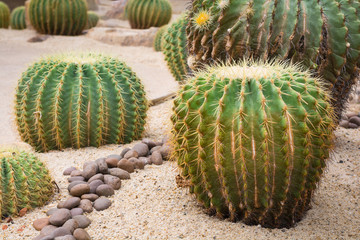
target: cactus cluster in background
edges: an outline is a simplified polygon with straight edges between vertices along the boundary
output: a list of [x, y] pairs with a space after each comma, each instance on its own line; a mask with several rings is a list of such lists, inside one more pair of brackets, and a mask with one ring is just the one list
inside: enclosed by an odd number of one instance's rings
[[[43, 34], [60, 35], [77, 35], [81, 34], [85, 27], [87, 23], [87, 6], [85, 0], [60, 0], [62, 1], [54, 0], [31, 0], [29, 6], [29, 16], [31, 24], [38, 32]], [[40, 8], [43, 11], [39, 11]]]
[[140, 29], [146, 29], [152, 27], [160, 27], [169, 23], [172, 15], [172, 8], [170, 2], [167, 0], [129, 0], [127, 4], [125, 9], [131, 28]]
[[24, 208], [29, 209], [42, 206], [48, 201], [53, 194], [54, 190], [53, 182], [46, 167], [37, 157], [30, 153], [13, 149], [1, 149], [0, 152], [0, 218], [7, 216], [17, 215], [20, 210]]
[[9, 8], [4, 2], [0, 1], [0, 28], [7, 28], [9, 27], [10, 15], [10, 10]]
[[160, 27], [156, 34], [154, 40], [154, 50], [157, 51], [157, 52], [162, 51], [163, 38], [164, 34], [168, 27], [168, 25], [167, 25]]
[[70, 147], [77, 148], [89, 146], [98, 146], [106, 144], [128, 143], [141, 137], [144, 128], [147, 106], [144, 89], [140, 80], [131, 69], [122, 62], [114, 58], [97, 54], [69, 54], [57, 56], [51, 56], [32, 65], [23, 74], [19, 81], [16, 93], [16, 120], [21, 139], [35, 147], [37, 151], [45, 151]]
[[25, 13], [25, 7], [23, 6], [22, 6], [15, 8], [12, 12], [10, 18], [10, 24], [12, 29], [16, 29], [21, 30], [26, 28]]
[[278, 58], [291, 61], [295, 63], [300, 62], [326, 80], [332, 93], [333, 105], [339, 119], [351, 89], [356, 80], [357, 72], [357, 67], [360, 63], [360, 23], [359, 19], [360, 5], [358, 1], [331, 1], [327, 0], [273, 1], [227, 0], [215, 1], [193, 0], [189, 24], [187, 30], [190, 56], [195, 68], [200, 64], [218, 61], [236, 60], [245, 58], [264, 59]]
[[87, 24], [85, 29], [89, 29], [95, 27], [97, 24], [99, 20], [99, 17], [97, 13], [96, 15], [96, 13], [92, 11], [88, 11], [88, 17]]
[[175, 22], [168, 27], [163, 36], [162, 50], [165, 56], [165, 59], [170, 70], [173, 75], [177, 81], [182, 82], [185, 80], [186, 76], [189, 72], [189, 67], [187, 61], [188, 54], [186, 36], [187, 15], [184, 14]]
[[276, 228], [289, 227], [301, 219], [308, 208], [314, 191], [326, 165], [326, 160], [332, 147], [333, 111], [327, 94], [318, 80], [311, 77], [309, 73], [300, 71], [295, 67], [278, 64], [245, 63], [237, 65], [227, 65], [210, 68], [203, 72], [200, 72], [183, 86], [174, 102], [173, 131], [174, 156], [182, 170], [183, 176], [191, 181], [193, 191], [199, 200], [209, 211], [220, 217], [228, 217], [233, 221], [243, 219], [246, 224], [260, 224], [266, 227]]

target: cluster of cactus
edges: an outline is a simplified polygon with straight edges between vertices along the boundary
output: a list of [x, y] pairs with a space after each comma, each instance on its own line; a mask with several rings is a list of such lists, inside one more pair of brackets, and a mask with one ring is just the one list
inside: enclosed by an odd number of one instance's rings
[[99, 17], [97, 13], [96, 15], [96, 13], [92, 11], [88, 11], [87, 24], [85, 29], [89, 29], [95, 27], [97, 24], [99, 20]]
[[0, 218], [7, 216], [17, 215], [21, 209], [25, 208], [29, 209], [42, 206], [50, 199], [54, 191], [54, 187], [53, 182], [46, 167], [37, 157], [30, 153], [23, 151], [12, 149], [1, 149], [0, 152]]
[[195, 68], [204, 63], [210, 63], [214, 61], [226, 62], [228, 60], [235, 60], [247, 58], [262, 59], [270, 59], [279, 58], [285, 60], [290, 60], [294, 63], [301, 63], [306, 67], [312, 69], [317, 75], [322, 77], [327, 82], [332, 93], [333, 103], [336, 113], [339, 118], [350, 91], [356, 80], [360, 54], [360, 23], [359, 19], [360, 5], [359, 1], [332, 1], [328, 0], [270, 1], [228, 0], [215, 1], [193, 0], [191, 14], [187, 31], [190, 56]]
[[29, 6], [29, 16], [31, 24], [38, 32], [43, 34], [58, 35], [78, 35], [82, 33], [86, 26], [87, 22], [87, 6], [85, 0], [31, 0]]
[[162, 50], [165, 56], [166, 61], [168, 66], [176, 80], [183, 83], [185, 79], [190, 70], [187, 61], [188, 54], [186, 37], [187, 15], [185, 14], [180, 17], [177, 21], [170, 25], [165, 32], [163, 37]]
[[16, 93], [16, 120], [21, 139], [35, 147], [37, 151], [45, 151], [70, 147], [77, 148], [88, 146], [99, 146], [105, 144], [128, 143], [141, 137], [144, 128], [147, 106], [144, 89], [139, 79], [131, 69], [122, 62], [114, 58], [97, 54], [89, 53], [85, 54], [69, 54], [58, 56], [51, 56], [32, 65], [23, 74], [19, 81]]
[[154, 49], [154, 50], [158, 52], [162, 51], [162, 47], [163, 39], [164, 34], [168, 27], [168, 25], [166, 25], [159, 28], [159, 29], [156, 33], [154, 40], [154, 45], [153, 43]]
[[172, 8], [170, 2], [167, 0], [129, 0], [125, 8], [126, 12], [131, 28], [138, 29], [146, 29], [152, 27], [160, 27], [169, 23], [172, 15]]
[[0, 28], [8, 28], [9, 26], [10, 14], [10, 10], [9, 8], [4, 2], [0, 1]]
[[21, 30], [26, 28], [25, 13], [25, 7], [23, 6], [22, 6], [15, 8], [12, 12], [10, 18], [10, 24], [12, 29], [16, 29]]
[[311, 77], [309, 73], [300, 70], [296, 67], [279, 64], [259, 64], [254, 62], [244, 63], [237, 65], [227, 65], [212, 67], [203, 72], [198, 73], [183, 86], [174, 102], [173, 127], [172, 131], [174, 150], [173, 156], [182, 170], [182, 175], [191, 181], [191, 189], [200, 201], [211, 213], [221, 217], [228, 217], [233, 221], [243, 219], [246, 224], [260, 224], [265, 227], [276, 228], [289, 227], [300, 220], [309, 207], [311, 198], [326, 164], [332, 144], [333, 118], [333, 109], [329, 102], [329, 97], [319, 80]]

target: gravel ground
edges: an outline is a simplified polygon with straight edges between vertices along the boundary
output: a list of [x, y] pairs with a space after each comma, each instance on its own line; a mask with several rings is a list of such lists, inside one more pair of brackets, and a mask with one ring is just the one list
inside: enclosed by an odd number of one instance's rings
[[[87, 230], [94, 240], [101, 239], [313, 239], [317, 240], [326, 239], [360, 239], [360, 181], [360, 141], [359, 136], [360, 130], [338, 129], [336, 133], [337, 140], [334, 153], [329, 161], [328, 168], [313, 199], [313, 208], [309, 210], [304, 219], [291, 229], [265, 229], [258, 226], [247, 226], [240, 222], [234, 223], [206, 215], [201, 207], [187, 189], [176, 187], [175, 177], [178, 173], [175, 162], [167, 162], [161, 166], [148, 165], [145, 169], [131, 174], [131, 180], [122, 181], [122, 187], [111, 197], [112, 205], [109, 209], [101, 212], [93, 212], [86, 215], [93, 221]], [[8, 240], [23, 239], [30, 239], [39, 233], [32, 228], [32, 222], [38, 218], [44, 217], [47, 210], [56, 206], [58, 201], [68, 198], [66, 177], [62, 176], [62, 170], [71, 165], [81, 167], [83, 162], [105, 156], [112, 153], [120, 153], [124, 147], [132, 146], [136, 143], [126, 145], [112, 145], [99, 148], [87, 148], [76, 150], [53, 151], [48, 153], [38, 154], [41, 159], [46, 162], [54, 178], [60, 187], [60, 191], [47, 206], [33, 210], [21, 218], [16, 218], [12, 224], [2, 224], [0, 231], [0, 239]], [[149, 109], [149, 117], [145, 135], [160, 140], [163, 135], [169, 132], [170, 124], [169, 118], [172, 104], [170, 101]], [[9, 226], [3, 231], [4, 225]]]

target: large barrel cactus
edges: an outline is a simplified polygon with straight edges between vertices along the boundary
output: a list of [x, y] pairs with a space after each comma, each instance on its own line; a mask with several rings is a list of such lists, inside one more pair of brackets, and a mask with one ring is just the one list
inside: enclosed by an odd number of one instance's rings
[[87, 6], [85, 0], [31, 0], [29, 6], [29, 16], [31, 24], [38, 32], [43, 34], [60, 35], [77, 35], [81, 34], [85, 27], [87, 22]]
[[19, 81], [16, 93], [16, 120], [21, 138], [39, 151], [47, 151], [53, 149], [61, 149], [69, 147], [78, 148], [88, 146], [98, 146], [106, 144], [128, 143], [140, 137], [144, 129], [147, 105], [142, 83], [132, 70], [122, 62], [112, 57], [88, 53], [90, 54], [68, 54], [60, 56], [51, 56], [32, 65], [23, 74]]
[[21, 30], [26, 28], [25, 13], [25, 7], [23, 6], [22, 6], [15, 8], [12, 12], [10, 18], [10, 24], [12, 29], [16, 29]]
[[168, 27], [168, 25], [165, 25], [158, 29], [158, 31], [156, 33], [154, 40], [153, 46], [155, 51], [159, 52], [162, 51], [163, 38], [164, 34], [166, 31]]
[[87, 24], [85, 29], [90, 29], [94, 27], [98, 24], [99, 19], [100, 19], [98, 14], [92, 11], [88, 11], [88, 17]]
[[245, 58], [266, 59], [278, 58], [291, 61], [295, 63], [301, 63], [312, 70], [326, 80], [332, 93], [333, 103], [336, 112], [339, 118], [351, 89], [355, 82], [358, 72], [360, 49], [360, 23], [359, 19], [360, 5], [359, 1], [347, 0], [321, 0], [317, 1], [309, 0], [253, 0], [225, 0], [219, 1], [193, 0], [189, 24], [187, 29], [190, 55], [195, 68], [200, 64], [218, 61], [236, 60]]
[[46, 166], [37, 158], [33, 154], [18, 150], [12, 149], [0, 149], [0, 218], [7, 216], [17, 215], [20, 210], [24, 208], [30, 209], [44, 205], [51, 197], [54, 191], [54, 185]]
[[167, 0], [129, 0], [126, 6], [126, 11], [127, 15], [131, 28], [140, 29], [146, 29], [152, 27], [160, 27], [169, 23], [172, 15], [172, 8], [170, 2]]
[[0, 28], [7, 28], [9, 27], [10, 15], [10, 10], [9, 8], [4, 2], [0, 1]]
[[163, 42], [162, 49], [165, 56], [165, 59], [170, 70], [173, 75], [177, 81], [182, 82], [186, 79], [186, 75], [189, 73], [190, 69], [187, 62], [188, 53], [187, 46], [186, 35], [187, 15], [185, 14], [175, 22], [170, 26], [169, 26], [164, 34], [163, 38]]
[[314, 191], [326, 165], [326, 160], [332, 147], [333, 110], [328, 100], [328, 96], [317, 79], [312, 78], [308, 73], [299, 71], [296, 67], [272, 64], [244, 63], [240, 65], [214, 67], [199, 73], [185, 84], [174, 101], [173, 130], [174, 158], [178, 160], [183, 176], [191, 181], [192, 189], [201, 203], [212, 213], [235, 220], [244, 219], [246, 224], [260, 224], [265, 227], [278, 228], [289, 227], [301, 219], [308, 208]]

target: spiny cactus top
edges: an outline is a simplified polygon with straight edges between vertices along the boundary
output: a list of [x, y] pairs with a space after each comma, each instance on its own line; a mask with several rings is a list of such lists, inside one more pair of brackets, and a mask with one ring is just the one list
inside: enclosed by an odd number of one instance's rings
[[187, 30], [190, 55], [195, 68], [200, 63], [208, 63], [214, 61], [236, 60], [251, 57], [258, 59], [280, 58], [298, 62], [314, 70], [328, 83], [332, 93], [333, 103], [336, 112], [339, 117], [352, 87], [356, 80], [357, 72], [357, 67], [360, 63], [360, 23], [359, 19], [360, 7], [359, 1], [347, 0], [316, 0], [258, 0], [254, 1], [246, 0], [221, 0], [217, 1], [199, 0], [193, 0], [189, 24]]
[[139, 29], [146, 29], [152, 27], [160, 27], [169, 23], [172, 15], [172, 10], [170, 2], [167, 0], [129, 0], [126, 6], [126, 11], [128, 19], [132, 28]]
[[165, 25], [158, 29], [158, 31], [156, 33], [154, 40], [153, 47], [154, 45], [154, 50], [157, 51], [162, 51], [163, 38], [164, 34], [168, 27], [168, 25]]
[[54, 189], [53, 182], [45, 165], [37, 158], [33, 154], [13, 149], [0, 149], [0, 217], [16, 215], [21, 209], [25, 208], [29, 209], [45, 205], [44, 204], [49, 200], [53, 193]]
[[60, 35], [77, 35], [81, 34], [85, 27], [87, 22], [87, 5], [85, 0], [31, 0], [29, 6], [29, 16], [31, 24], [38, 32], [43, 34]]
[[17, 29], [19, 30], [24, 29], [26, 28], [25, 13], [25, 7], [23, 6], [21, 6], [14, 9], [11, 14], [10, 20], [10, 24], [12, 29]]
[[85, 29], [89, 29], [95, 27], [96, 27], [97, 24], [99, 20], [99, 18], [98, 14], [92, 11], [88, 11], [88, 17], [87, 24]]
[[188, 53], [186, 37], [186, 26], [188, 21], [187, 18], [187, 14], [183, 14], [180, 18], [168, 27], [164, 34], [163, 39], [162, 49], [165, 56], [165, 59], [170, 70], [173, 75], [177, 81], [182, 82], [186, 79], [186, 75], [189, 73], [190, 69], [187, 62]]
[[9, 8], [4, 2], [0, 1], [0, 28], [7, 28], [9, 27], [10, 15], [10, 10]]
[[99, 146], [105, 144], [127, 143], [140, 137], [144, 129], [147, 106], [144, 89], [139, 79], [133, 71], [124, 63], [115, 58], [91, 53], [83, 54], [68, 54], [56, 56], [52, 56], [35, 63], [26, 70], [19, 81], [16, 96], [16, 120], [21, 138], [39, 151], [45, 151], [70, 147], [78, 148], [88, 146]]
[[273, 64], [245, 63], [241, 65], [219, 66], [200, 72], [183, 86], [174, 102], [173, 131], [174, 157], [178, 162], [184, 176], [191, 180], [192, 189], [201, 203], [212, 212], [221, 217], [229, 217], [233, 220], [243, 219], [248, 224], [260, 224], [266, 227], [276, 228], [289, 227], [300, 220], [309, 206], [312, 195], [323, 171], [332, 146], [333, 116], [332, 108], [328, 102], [328, 96], [317, 79], [312, 78], [308, 73], [300, 71], [295, 67]]

